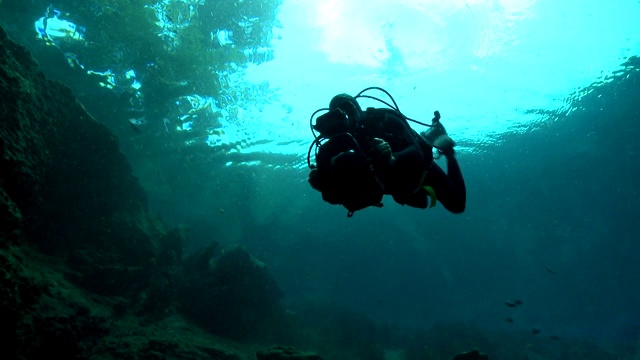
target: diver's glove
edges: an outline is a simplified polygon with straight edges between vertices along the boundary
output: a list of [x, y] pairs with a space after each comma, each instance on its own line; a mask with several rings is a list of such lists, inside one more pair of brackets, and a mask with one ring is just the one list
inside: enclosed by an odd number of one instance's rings
[[387, 167], [392, 166], [395, 162], [395, 157], [394, 157], [390, 146], [387, 142], [382, 139], [378, 138], [372, 139], [371, 148], [372, 148], [371, 153], [372, 160], [374, 167]]
[[434, 116], [431, 127], [426, 131], [425, 131], [420, 134], [424, 137], [428, 144], [437, 149], [446, 156], [453, 156], [455, 152], [454, 149], [455, 143], [448, 135], [446, 130], [440, 121], [440, 115], [439, 111], [435, 111]]

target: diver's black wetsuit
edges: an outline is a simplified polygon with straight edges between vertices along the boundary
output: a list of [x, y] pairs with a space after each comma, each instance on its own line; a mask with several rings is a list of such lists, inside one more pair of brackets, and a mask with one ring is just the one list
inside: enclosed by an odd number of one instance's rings
[[454, 156], [447, 156], [447, 172], [446, 174], [440, 166], [434, 162], [432, 162], [425, 180], [425, 185], [431, 186], [435, 190], [438, 201], [449, 211], [453, 213], [463, 213], [466, 207], [466, 187], [459, 164]]
[[382, 183], [386, 194], [392, 195], [395, 201], [401, 204], [419, 208], [427, 208], [427, 192], [422, 188], [429, 185], [435, 192], [437, 200], [449, 211], [453, 213], [460, 213], [464, 211], [466, 206], [466, 188], [460, 167], [453, 154], [447, 156], [447, 173], [437, 164], [433, 160], [432, 147], [402, 118], [394, 110], [388, 109], [368, 108], [359, 123], [354, 135], [363, 150], [367, 151], [371, 149], [372, 139], [379, 138], [386, 141], [391, 148], [395, 160], [394, 165], [373, 163], [374, 172]]

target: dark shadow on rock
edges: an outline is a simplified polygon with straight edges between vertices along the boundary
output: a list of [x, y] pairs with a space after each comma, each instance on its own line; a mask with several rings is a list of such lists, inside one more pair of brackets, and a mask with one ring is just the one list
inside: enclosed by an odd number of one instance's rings
[[257, 360], [322, 360], [322, 357], [313, 352], [309, 352], [301, 351], [292, 347], [281, 346], [277, 346], [270, 349], [262, 351], [257, 352], [256, 356]]

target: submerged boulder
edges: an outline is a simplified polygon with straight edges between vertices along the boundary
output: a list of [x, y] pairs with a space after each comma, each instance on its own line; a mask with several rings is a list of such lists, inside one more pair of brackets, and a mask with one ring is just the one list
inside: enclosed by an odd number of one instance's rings
[[257, 337], [263, 337], [270, 327], [274, 326], [280, 312], [279, 300], [283, 297], [283, 293], [264, 265], [239, 246], [226, 252], [215, 243], [185, 259], [183, 281], [178, 297], [181, 311], [202, 327], [222, 336], [240, 340], [245, 340]]

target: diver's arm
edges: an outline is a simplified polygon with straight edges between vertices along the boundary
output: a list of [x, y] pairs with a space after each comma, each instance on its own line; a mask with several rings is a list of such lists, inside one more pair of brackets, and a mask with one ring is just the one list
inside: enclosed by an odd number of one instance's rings
[[402, 150], [398, 151], [392, 153], [393, 161], [386, 166], [373, 166], [377, 174], [385, 185], [385, 190], [389, 193], [409, 193], [413, 191], [422, 178], [425, 168], [419, 165], [425, 163], [424, 155], [418, 145], [412, 145]]

